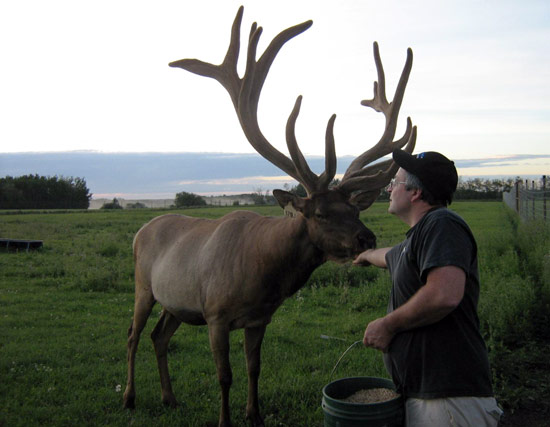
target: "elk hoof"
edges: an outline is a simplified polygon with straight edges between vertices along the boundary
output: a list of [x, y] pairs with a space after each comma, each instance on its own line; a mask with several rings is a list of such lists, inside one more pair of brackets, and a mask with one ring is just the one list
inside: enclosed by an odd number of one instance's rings
[[264, 422], [262, 418], [259, 414], [255, 414], [257, 415], [250, 415], [245, 418], [248, 420], [250, 426], [257, 427], [264, 427]]
[[177, 408], [179, 405], [175, 397], [173, 395], [171, 396], [163, 397], [162, 402], [166, 407], [175, 408]]
[[135, 409], [135, 397], [124, 397], [123, 402], [123, 408], [128, 409]]

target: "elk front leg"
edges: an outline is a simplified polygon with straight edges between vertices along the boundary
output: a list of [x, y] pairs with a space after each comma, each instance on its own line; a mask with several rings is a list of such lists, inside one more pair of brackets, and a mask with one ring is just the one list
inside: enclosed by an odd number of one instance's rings
[[168, 368], [167, 355], [168, 344], [172, 336], [181, 323], [171, 314], [165, 310], [163, 310], [160, 318], [151, 335], [155, 350], [160, 377], [162, 401], [164, 404], [173, 408], [177, 406], [177, 402], [172, 389]]
[[221, 389], [221, 404], [219, 420], [219, 427], [231, 427], [229, 401], [229, 393], [232, 382], [232, 374], [229, 357], [229, 326], [222, 324], [209, 324], [209, 336], [211, 349], [216, 366], [218, 378]]
[[259, 411], [258, 392], [258, 379], [260, 374], [261, 362], [260, 356], [261, 350], [261, 346], [267, 325], [263, 325], [258, 327], [250, 328], [245, 328], [245, 350], [247, 363], [248, 377], [248, 396], [246, 412], [246, 417], [249, 421], [251, 425], [257, 427], [265, 425]]

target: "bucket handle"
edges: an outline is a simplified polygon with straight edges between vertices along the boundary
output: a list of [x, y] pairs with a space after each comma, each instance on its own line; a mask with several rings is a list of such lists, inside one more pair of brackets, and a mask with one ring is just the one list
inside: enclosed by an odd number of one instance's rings
[[340, 357], [332, 370], [329, 379], [329, 381], [332, 381], [332, 377], [338, 366], [345, 355], [356, 345], [362, 343], [362, 342], [363, 341], [359, 340], [357, 341], [356, 341], [348, 347]]

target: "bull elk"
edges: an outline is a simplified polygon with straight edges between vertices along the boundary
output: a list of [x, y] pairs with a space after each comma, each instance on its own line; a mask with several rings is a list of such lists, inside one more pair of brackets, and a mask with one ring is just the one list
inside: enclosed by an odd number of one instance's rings
[[400, 147], [412, 153], [417, 132], [408, 118], [404, 137], [394, 142], [397, 118], [412, 65], [412, 51], [408, 49], [406, 62], [392, 102], [388, 102], [385, 92], [385, 78], [377, 44], [373, 45], [378, 78], [374, 85], [374, 98], [361, 103], [384, 114], [387, 123], [380, 141], [353, 161], [338, 184], [328, 188], [336, 173], [336, 158], [333, 133], [335, 114], [329, 119], [326, 131], [325, 171], [318, 176], [311, 171], [296, 141], [295, 126], [301, 103], [301, 95], [296, 101], [287, 123], [286, 138], [290, 158], [273, 147], [262, 134], [257, 119], [257, 108], [262, 87], [274, 58], [285, 43], [311, 26], [311, 20], [289, 28], [275, 37], [257, 62], [256, 51], [262, 28], [252, 24], [249, 38], [245, 75], [240, 79], [237, 70], [240, 42], [240, 30], [243, 11], [241, 6], [233, 23], [228, 51], [222, 64], [215, 65], [194, 59], [179, 60], [169, 65], [217, 80], [229, 93], [244, 133], [257, 152], [305, 187], [308, 197], [302, 198], [280, 189], [272, 192], [282, 208], [290, 204], [297, 212], [296, 216], [266, 217], [250, 212], [236, 211], [216, 220], [194, 218], [178, 215], [166, 215], [155, 218], [139, 230], [134, 239], [135, 281], [135, 299], [134, 316], [128, 332], [128, 378], [124, 398], [124, 407], [135, 408], [134, 366], [139, 337], [156, 301], [163, 307], [160, 318], [151, 335], [160, 374], [162, 402], [175, 407], [177, 402], [172, 390], [167, 361], [167, 349], [170, 338], [182, 322], [194, 325], [208, 325], [209, 338], [221, 391], [220, 426], [230, 426], [229, 392], [232, 381], [229, 353], [229, 335], [232, 330], [244, 328], [248, 381], [246, 417], [253, 426], [263, 425], [258, 403], [258, 380], [260, 372], [260, 350], [266, 327], [279, 306], [305, 284], [311, 273], [327, 260], [348, 260], [364, 250], [375, 246], [375, 235], [359, 220], [359, 213], [370, 205], [396, 172], [397, 166], [390, 160], [370, 164]]

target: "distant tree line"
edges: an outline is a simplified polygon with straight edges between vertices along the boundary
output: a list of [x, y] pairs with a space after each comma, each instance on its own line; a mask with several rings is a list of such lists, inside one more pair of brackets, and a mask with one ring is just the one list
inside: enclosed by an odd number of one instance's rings
[[[203, 197], [200, 196], [193, 193], [181, 192], [176, 194], [174, 201], [174, 205], [170, 206], [178, 208], [187, 207], [206, 206], [207, 204]], [[117, 198], [113, 198], [112, 202], [108, 202], [104, 203], [101, 209], [106, 209], [110, 210], [115, 209], [123, 209], [123, 206]], [[147, 206], [139, 201], [135, 203], [130, 203], [126, 205], [126, 209], [137, 209], [146, 208]]]
[[273, 196], [269, 194], [269, 190], [265, 190], [265, 191], [261, 188], [256, 188], [254, 192], [250, 194], [250, 196], [252, 200], [255, 205], [272, 205], [276, 204], [276, 200], [275, 200], [274, 196]]
[[18, 177], [7, 176], [4, 178], [0, 178], [0, 209], [88, 209], [92, 195], [86, 185], [85, 180], [81, 178], [50, 176], [48, 177], [36, 175], [26, 175]]
[[[453, 200], [502, 200], [502, 193], [508, 191], [513, 187], [516, 179], [510, 178], [505, 180], [495, 179], [482, 179], [478, 178], [465, 180], [459, 178], [456, 192], [454, 194]], [[384, 188], [381, 192], [377, 200], [380, 201], [385, 201], [389, 200], [389, 193]]]
[[185, 192], [181, 192], [176, 194], [175, 201], [175, 206], [178, 207], [202, 206], [206, 205], [206, 201], [201, 196], [191, 193]]
[[505, 180], [499, 179], [484, 179], [476, 178], [463, 181], [465, 180], [460, 179], [454, 197], [455, 200], [474, 200], [479, 199], [502, 200], [503, 192], [509, 191], [513, 188], [515, 181], [520, 178], [509, 178]]
[[120, 203], [117, 198], [114, 198], [112, 202], [110, 202], [104, 203], [100, 209], [123, 209], [122, 205]]
[[[514, 184], [519, 178], [509, 178], [505, 180], [499, 179], [483, 179], [477, 178], [465, 180], [459, 178], [457, 189], [454, 195], [454, 200], [502, 200], [502, 196], [503, 192], [510, 191]], [[289, 191], [299, 196], [306, 197], [306, 191], [302, 184], [298, 184], [295, 186], [285, 188]], [[377, 201], [385, 201], [389, 200], [389, 193], [384, 188], [378, 197]], [[329, 186], [335, 185], [340, 182], [338, 179], [334, 179]]]

